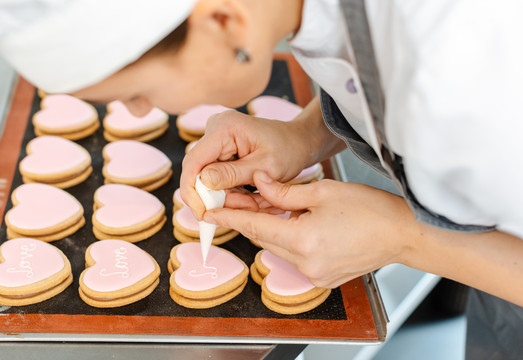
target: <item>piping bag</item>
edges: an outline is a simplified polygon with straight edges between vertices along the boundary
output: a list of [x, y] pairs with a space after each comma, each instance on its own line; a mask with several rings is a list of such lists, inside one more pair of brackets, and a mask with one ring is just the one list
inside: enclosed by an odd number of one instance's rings
[[[207, 210], [222, 208], [224, 204], [226, 195], [224, 190], [214, 190], [210, 189], [201, 182], [200, 175], [198, 175], [196, 179], [195, 188], [198, 194], [202, 200]], [[199, 228], [201, 252], [203, 260], [203, 264], [206, 265], [207, 256], [213, 240], [217, 225], [207, 223], [204, 221], [199, 221]]]

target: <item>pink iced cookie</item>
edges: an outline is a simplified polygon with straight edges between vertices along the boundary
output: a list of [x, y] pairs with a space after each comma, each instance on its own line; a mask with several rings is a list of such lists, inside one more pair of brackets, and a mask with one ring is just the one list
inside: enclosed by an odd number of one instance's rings
[[76, 140], [91, 134], [99, 127], [98, 116], [95, 108], [91, 105], [81, 100], [69, 95], [61, 94], [49, 95], [43, 98], [41, 105], [42, 109], [33, 115], [33, 124], [37, 135], [56, 135], [65, 137], [72, 140]]
[[262, 286], [262, 302], [270, 309], [276, 312], [284, 314], [296, 314], [311, 310], [321, 304], [330, 294], [331, 290], [316, 287], [302, 274], [291, 264], [266, 250], [261, 250], [257, 255], [251, 269], [251, 275], [253, 280]]
[[125, 241], [110, 239], [93, 243], [88, 247], [85, 257], [87, 267], [80, 276], [80, 285], [79, 292], [81, 297], [87, 304], [97, 307], [116, 307], [126, 305], [142, 299], [148, 295], [155, 289], [159, 282], [160, 269], [156, 261], [147, 253], [135, 245]]
[[172, 174], [171, 165], [171, 161], [164, 153], [152, 146], [138, 141], [128, 140], [119, 140], [106, 145], [103, 149], [103, 155], [105, 162], [102, 172], [107, 183], [120, 183], [135, 186], [147, 191], [151, 191], [165, 184], [170, 178]]
[[20, 161], [19, 168], [25, 183], [40, 182], [56, 186], [60, 188], [66, 188], [77, 184], [85, 180], [90, 175], [92, 171], [90, 154], [81, 146], [71, 141], [61, 137], [55, 136], [41, 136], [31, 140], [26, 147], [27, 156]]
[[143, 190], [132, 186], [121, 184], [107, 184], [97, 189], [94, 196], [93, 232], [98, 239], [102, 240], [104, 239], [115, 238], [132, 242], [136, 242], [150, 237], [159, 231], [166, 221], [164, 205], [153, 195]]
[[168, 114], [156, 107], [152, 109], [149, 113], [142, 117], [137, 117], [130, 113], [126, 106], [120, 101], [113, 101], [107, 105], [108, 113], [103, 121], [104, 129], [104, 137], [109, 141], [115, 141], [125, 139], [131, 139], [139, 141], [149, 141], [158, 137], [164, 133], [168, 127]]
[[175, 211], [185, 206], [187, 206], [181, 197], [180, 192], [180, 188], [176, 189], [173, 195], [173, 199], [174, 209]]
[[196, 140], [204, 135], [207, 122], [210, 116], [229, 110], [229, 108], [219, 105], [199, 105], [178, 116], [176, 123], [178, 128], [180, 137], [189, 142]]
[[199, 243], [184, 243], [176, 246], [172, 249], [168, 266], [172, 274], [170, 280], [170, 294], [174, 301], [183, 306], [193, 308], [209, 308], [223, 303], [240, 294], [246, 283], [249, 271], [244, 262], [228, 251], [212, 245], [204, 266]]
[[[181, 242], [186, 242], [199, 241], [199, 225], [190, 208], [185, 205], [180, 207], [176, 207], [176, 199], [175, 204], [173, 218], [173, 224], [174, 228], [173, 233], [176, 239]], [[212, 243], [215, 245], [220, 245], [230, 240], [238, 235], [239, 233], [228, 228], [218, 227], [216, 230]]]
[[71, 267], [69, 261], [59, 249], [45, 242], [29, 238], [18, 238], [4, 242], [0, 248], [0, 304], [13, 306], [26, 305], [43, 301], [52, 297], [63, 291], [72, 282]]
[[12, 238], [29, 236], [46, 241], [52, 241], [60, 239], [70, 235], [75, 232], [86, 223], [83, 214], [83, 207], [73, 196], [66, 192], [53, 186], [43, 184], [35, 183], [33, 184], [24, 184], [15, 189], [12, 194], [13, 208], [7, 212], [5, 218], [8, 237]]
[[260, 96], [250, 101], [247, 106], [249, 113], [254, 116], [267, 119], [286, 121], [291, 121], [302, 112], [303, 109], [299, 106], [284, 99], [278, 97], [266, 95], [268, 96]]

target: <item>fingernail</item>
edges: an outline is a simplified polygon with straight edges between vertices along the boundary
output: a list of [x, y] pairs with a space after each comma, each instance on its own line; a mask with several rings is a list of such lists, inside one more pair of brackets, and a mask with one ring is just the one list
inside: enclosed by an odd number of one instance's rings
[[258, 172], [258, 179], [263, 182], [268, 184], [272, 183], [273, 180], [268, 176], [268, 174], [262, 171]]
[[202, 179], [203, 182], [215, 186], [219, 185], [220, 181], [220, 175], [217, 170], [210, 168], [212, 169], [206, 169], [202, 175], [203, 179], [204, 178], [209, 181], [205, 181]]

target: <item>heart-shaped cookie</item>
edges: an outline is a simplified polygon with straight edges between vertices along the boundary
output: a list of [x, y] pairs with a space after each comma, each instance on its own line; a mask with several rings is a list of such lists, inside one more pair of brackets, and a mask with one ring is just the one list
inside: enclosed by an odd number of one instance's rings
[[254, 281], [262, 286], [262, 302], [270, 309], [276, 312], [284, 314], [296, 314], [311, 310], [321, 304], [329, 295], [332, 290], [316, 287], [302, 274], [292, 265], [286, 261], [266, 250], [261, 250], [256, 256], [255, 261], [251, 268], [251, 275]]
[[108, 113], [103, 121], [104, 129], [118, 136], [133, 136], [151, 131], [159, 128], [166, 124], [169, 116], [163, 111], [155, 107], [147, 115], [140, 117], [134, 116], [121, 101], [113, 101], [107, 105]]
[[262, 251], [260, 259], [263, 265], [264, 265], [268, 268], [269, 272], [265, 277], [266, 284], [268, 289], [276, 294], [287, 296], [302, 294], [316, 287], [311, 282], [292, 265], [286, 261], [268, 251]]
[[267, 119], [283, 121], [291, 121], [302, 112], [303, 109], [299, 106], [284, 99], [275, 96], [263, 95], [265, 96], [260, 96], [250, 101], [247, 106], [249, 113], [254, 116]]
[[[199, 241], [200, 239], [199, 225], [197, 220], [189, 207], [186, 205], [174, 210], [173, 219], [173, 227], [174, 225], [173, 233], [176, 239], [181, 242], [190, 242]], [[215, 245], [220, 245], [236, 237], [240, 233], [229, 228], [219, 227], [215, 231], [212, 243]]]
[[77, 131], [92, 126], [98, 119], [97, 113], [93, 106], [81, 100], [69, 95], [61, 94], [45, 96], [41, 103], [42, 109], [36, 113], [33, 118], [33, 123], [35, 127], [48, 134], [58, 134]]
[[[93, 216], [93, 227], [97, 230], [107, 235], [103, 238], [109, 238], [114, 235], [124, 235], [122, 239], [133, 242], [144, 239], [153, 235], [148, 230], [153, 229], [155, 234], [165, 222], [165, 206], [153, 195], [136, 187], [120, 184], [107, 184], [97, 189], [94, 196], [94, 204], [95, 210]], [[128, 240], [125, 235], [133, 237], [133, 240]], [[147, 237], [136, 236], [142, 234]]]
[[86, 252], [86, 268], [80, 276], [80, 294], [85, 302], [91, 305], [99, 307], [111, 307], [120, 306], [131, 303], [143, 298], [152, 292], [157, 285], [160, 272], [159, 266], [149, 254], [133, 244], [125, 241], [110, 239], [96, 242], [90, 245]]
[[103, 174], [107, 182], [112, 183], [121, 183], [136, 186], [148, 191], [153, 189], [145, 188], [148, 184], [152, 184], [164, 179], [167, 181], [172, 173], [170, 160], [164, 153], [152, 146], [138, 141], [128, 140], [120, 140], [106, 145], [103, 149], [103, 155], [105, 162], [103, 169]]
[[171, 279], [177, 286], [183, 289], [193, 291], [207, 291], [222, 285], [242, 275], [246, 272], [246, 266], [241, 260], [231, 253], [223, 249], [216, 246], [211, 246], [205, 266], [204, 266], [199, 243], [186, 243], [178, 245], [171, 251], [171, 257], [172, 265], [176, 268]]
[[8, 230], [20, 235], [33, 236], [41, 236], [57, 234], [65, 232], [65, 236], [51, 239], [46, 241], [56, 240], [69, 235], [74, 232], [83, 225], [83, 207], [73, 196], [66, 192], [53, 186], [43, 184], [35, 183], [33, 184], [24, 184], [15, 189], [12, 194], [13, 208], [7, 212], [5, 219]]
[[220, 105], [199, 105], [184, 113], [179, 115], [177, 119], [177, 125], [180, 131], [182, 131], [192, 135], [203, 136], [209, 117], [216, 114], [221, 113], [231, 109]]
[[55, 136], [41, 136], [31, 140], [26, 147], [27, 156], [20, 161], [19, 168], [25, 182], [41, 182], [57, 186], [56, 184], [61, 185], [66, 182], [75, 185], [84, 180], [92, 172], [90, 154], [81, 146], [71, 141], [61, 137]]
[[172, 274], [170, 280], [170, 294], [174, 301], [183, 306], [194, 308], [206, 308], [218, 305], [231, 299], [240, 293], [245, 286], [249, 272], [244, 262], [228, 251], [212, 245], [204, 266], [199, 243], [183, 243], [172, 248], [168, 267]]
[[48, 243], [29, 238], [18, 238], [4, 242], [0, 248], [0, 304], [9, 305], [27, 305], [45, 300], [63, 291], [72, 281], [70, 263], [61, 251]]

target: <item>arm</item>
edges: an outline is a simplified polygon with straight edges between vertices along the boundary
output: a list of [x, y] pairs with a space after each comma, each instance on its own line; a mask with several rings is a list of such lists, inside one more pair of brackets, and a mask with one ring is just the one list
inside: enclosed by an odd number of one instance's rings
[[407, 240], [409, 244], [408, 249], [403, 256], [403, 264], [424, 271], [437, 274], [471, 286], [517, 304], [523, 307], [523, 239], [498, 231], [475, 234], [452, 232], [422, 224], [411, 220], [414, 232]]

